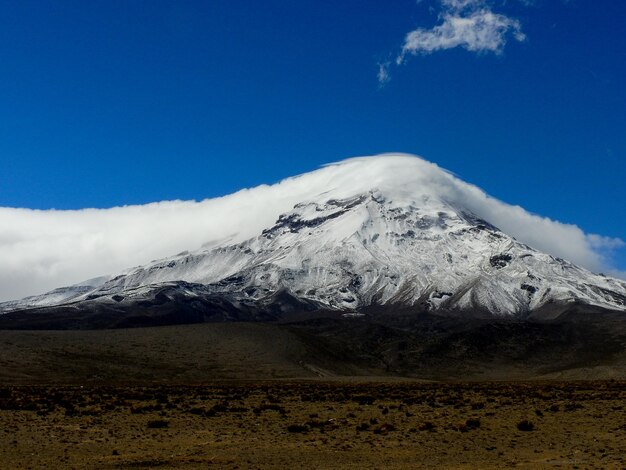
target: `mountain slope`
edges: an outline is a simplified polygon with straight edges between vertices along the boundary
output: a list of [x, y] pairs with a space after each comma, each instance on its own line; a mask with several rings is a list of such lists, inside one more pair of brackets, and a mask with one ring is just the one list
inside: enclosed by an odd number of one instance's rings
[[[3, 312], [106, 312], [142, 311], [141, 316], [158, 311], [168, 315], [182, 312], [199, 322], [214, 319], [277, 319], [304, 312], [327, 312], [353, 316], [380, 311], [400, 310], [501, 318], [553, 318], [579, 305], [615, 311], [626, 311], [626, 282], [593, 273], [560, 258], [535, 250], [494, 225], [507, 220], [498, 211], [477, 203], [476, 189], [419, 159], [401, 156], [361, 159], [331, 177], [319, 176], [325, 169], [300, 177], [301, 186], [310, 187], [290, 211], [281, 213], [272, 225], [257, 227], [255, 236], [242, 240], [240, 234], [224, 234], [223, 241], [213, 242], [203, 248], [127, 270], [99, 285], [79, 285], [32, 298], [0, 305]], [[239, 232], [250, 233], [250, 226]]]

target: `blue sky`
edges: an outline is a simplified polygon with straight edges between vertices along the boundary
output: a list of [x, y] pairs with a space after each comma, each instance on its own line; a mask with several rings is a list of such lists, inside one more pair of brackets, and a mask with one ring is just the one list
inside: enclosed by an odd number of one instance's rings
[[[120, 1], [20, 1], [0, 1], [0, 206], [69, 209], [136, 204], [172, 199], [204, 199], [315, 169], [322, 164], [352, 156], [397, 151], [419, 154], [486, 190], [491, 195], [544, 216], [579, 226], [587, 232], [626, 239], [626, 39], [626, 2], [581, 0], [491, 1], [471, 0], [469, 9], [453, 10], [463, 0], [329, 1], [310, 0]], [[474, 50], [466, 43], [405, 56], [403, 63], [395, 64], [409, 31], [426, 33], [445, 23], [445, 15], [468, 16], [474, 11], [488, 11], [510, 22], [495, 38], [506, 42], [493, 49]], [[614, 252], [614, 268], [626, 270], [626, 249]], [[381, 85], [376, 74], [383, 63], [390, 79]]]

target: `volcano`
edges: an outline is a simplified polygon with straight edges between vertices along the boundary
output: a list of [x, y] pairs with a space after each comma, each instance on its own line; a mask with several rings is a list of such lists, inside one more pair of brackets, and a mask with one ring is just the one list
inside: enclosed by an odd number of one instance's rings
[[341, 318], [436, 315], [444, 317], [550, 321], [575, 313], [626, 313], [626, 282], [589, 270], [547, 251], [531, 228], [540, 219], [518, 208], [528, 220], [527, 230], [514, 226], [502, 207], [509, 207], [426, 160], [402, 154], [350, 159], [282, 182], [285, 194], [262, 218], [253, 212], [267, 187], [256, 188], [240, 197], [251, 209], [238, 211], [227, 232], [197, 249], [73, 286], [60, 288], [45, 294], [0, 304], [0, 327], [106, 327], [218, 321], [289, 321], [331, 316]]

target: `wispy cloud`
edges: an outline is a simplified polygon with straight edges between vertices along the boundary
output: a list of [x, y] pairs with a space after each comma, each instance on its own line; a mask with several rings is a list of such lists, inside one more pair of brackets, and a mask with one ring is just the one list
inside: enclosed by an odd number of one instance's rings
[[595, 234], [590, 234], [587, 236], [591, 246], [596, 249], [603, 250], [614, 250], [626, 246], [626, 242], [618, 238], [608, 237]]
[[510, 31], [516, 40], [523, 41], [525, 37], [518, 21], [500, 14], [496, 14], [488, 10], [479, 10], [465, 16], [461, 16], [454, 14], [444, 14], [443, 23], [431, 29], [417, 29], [407, 34], [401, 53], [396, 61], [401, 64], [407, 54], [431, 53], [435, 51], [461, 47], [473, 52], [487, 52], [500, 53], [506, 43], [507, 35]]
[[626, 280], [626, 271], [620, 271], [613, 268], [611, 260], [615, 258], [615, 254], [622, 251], [626, 246], [626, 242], [619, 238], [610, 237], [594, 234], [587, 234], [586, 236], [588, 244], [601, 260], [601, 261], [604, 266], [603, 270], [609, 275]]
[[621, 279], [626, 280], [626, 271], [610, 270], [608, 270], [607, 273], [608, 274], [613, 277]]
[[[404, 63], [408, 55], [430, 54], [434, 52], [460, 47], [474, 53], [501, 53], [510, 37], [518, 41], [524, 41], [526, 37], [518, 20], [493, 11], [486, 0], [439, 0], [441, 10], [438, 16], [440, 23], [431, 28], [418, 28], [410, 32], [406, 36], [400, 52], [395, 60], [397, 65]], [[378, 77], [380, 83], [385, 83], [391, 78], [388, 65], [381, 76], [380, 69]]]
[[379, 63], [378, 66], [378, 71], [377, 78], [380, 85], [383, 86], [390, 80], [389, 68], [390, 64], [389, 62], [384, 62], [386, 63]]

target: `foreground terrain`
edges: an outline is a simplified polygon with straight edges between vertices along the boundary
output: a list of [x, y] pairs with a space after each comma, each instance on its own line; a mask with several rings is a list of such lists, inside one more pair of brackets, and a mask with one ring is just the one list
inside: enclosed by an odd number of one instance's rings
[[610, 381], [555, 383], [460, 383], [454, 384], [403, 382], [354, 383], [309, 381], [289, 382], [278, 381], [195, 386], [25, 386], [0, 388], [0, 467], [5, 468], [214, 468], [496, 468], [515, 466], [526, 468], [624, 468], [626, 464], [626, 382]]
[[191, 384], [219, 380], [241, 380], [358, 377], [407, 377], [431, 380], [594, 379], [626, 378], [626, 320], [623, 315], [601, 316], [550, 323], [518, 322], [420, 316], [407, 317], [395, 316], [380, 320], [320, 318], [286, 324], [234, 322], [107, 330], [28, 331], [0, 330], [0, 383], [5, 384], [167, 384]]
[[[625, 322], [620, 319], [573, 319], [559, 323], [502, 322], [421, 317], [408, 322], [397, 316], [382, 322], [359, 319], [318, 319], [289, 323], [213, 323], [128, 329], [78, 331], [0, 331], [0, 468], [335, 468], [498, 468], [515, 465], [528, 468], [624, 468], [626, 464], [626, 391]], [[566, 382], [562, 380], [600, 378], [608, 380]]]

